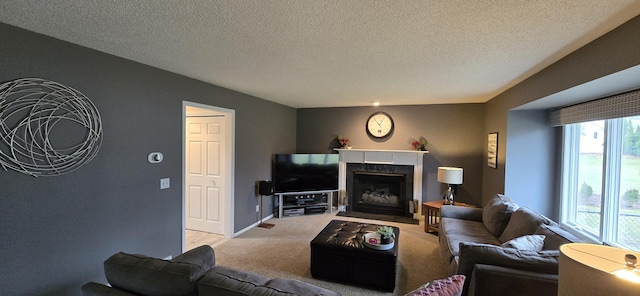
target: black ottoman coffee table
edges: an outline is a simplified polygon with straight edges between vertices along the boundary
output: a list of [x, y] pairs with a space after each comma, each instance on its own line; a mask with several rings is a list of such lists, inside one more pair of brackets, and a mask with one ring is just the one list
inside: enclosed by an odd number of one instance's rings
[[380, 225], [337, 220], [333, 220], [310, 242], [311, 254], [311, 273], [314, 278], [323, 279], [365, 286], [391, 292], [395, 289], [397, 259], [399, 238], [399, 231], [398, 227], [392, 227], [395, 234], [395, 246], [388, 250], [375, 250], [363, 245], [362, 236], [368, 232], [375, 232]]

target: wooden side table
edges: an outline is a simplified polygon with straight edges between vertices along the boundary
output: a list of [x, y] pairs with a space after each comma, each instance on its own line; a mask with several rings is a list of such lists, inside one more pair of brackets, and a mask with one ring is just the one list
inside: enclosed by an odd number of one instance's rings
[[[434, 232], [438, 232], [439, 230], [440, 212], [440, 208], [444, 205], [442, 199], [437, 201], [425, 202], [422, 205], [422, 212], [425, 217], [425, 232], [429, 233], [429, 232], [433, 231]], [[454, 206], [475, 207], [475, 206], [469, 204], [458, 202], [454, 202]]]

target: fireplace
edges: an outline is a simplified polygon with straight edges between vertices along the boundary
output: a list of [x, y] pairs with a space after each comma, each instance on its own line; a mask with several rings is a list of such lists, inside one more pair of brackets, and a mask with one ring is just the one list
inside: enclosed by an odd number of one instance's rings
[[[415, 218], [419, 215], [419, 205], [422, 200], [423, 182], [423, 157], [429, 151], [397, 150], [359, 149], [354, 148], [352, 149], [334, 149], [340, 153], [339, 165], [338, 202], [339, 211], [350, 210], [354, 204], [352, 199], [353, 185], [353, 168], [359, 168], [353, 165], [368, 165], [364, 167], [360, 167], [357, 171], [363, 171], [373, 175], [378, 174], [379, 177], [391, 177], [397, 174], [405, 175], [405, 184], [399, 186], [395, 195], [402, 196], [407, 200], [412, 199], [413, 203], [413, 207], [408, 207], [408, 212], [407, 216]], [[386, 205], [380, 204], [375, 205], [379, 210]], [[376, 188], [376, 193], [373, 198], [378, 194], [382, 195], [381, 191]], [[398, 208], [406, 209], [402, 204], [397, 204]], [[352, 167], [351, 171], [347, 174], [347, 166]], [[374, 180], [373, 182], [380, 184], [380, 180]], [[397, 171], [400, 167], [404, 167], [401, 171]], [[403, 187], [405, 192], [400, 192]], [[387, 182], [383, 178], [381, 182]], [[399, 168], [389, 169], [397, 166]], [[370, 170], [367, 168], [375, 168]], [[384, 189], [387, 187], [379, 187]]]
[[369, 164], [360, 164], [348, 163], [346, 169], [346, 190], [349, 199], [348, 201], [347, 210], [351, 211], [409, 217], [413, 217], [413, 176], [414, 170], [413, 166], [409, 165]]

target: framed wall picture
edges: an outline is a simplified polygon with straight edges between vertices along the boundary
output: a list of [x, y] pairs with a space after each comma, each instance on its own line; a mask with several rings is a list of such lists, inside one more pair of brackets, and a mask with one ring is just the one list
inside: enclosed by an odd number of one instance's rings
[[488, 146], [487, 163], [489, 167], [493, 168], [497, 168], [498, 145], [498, 133], [496, 132], [492, 132], [494, 133], [489, 133], [488, 138]]

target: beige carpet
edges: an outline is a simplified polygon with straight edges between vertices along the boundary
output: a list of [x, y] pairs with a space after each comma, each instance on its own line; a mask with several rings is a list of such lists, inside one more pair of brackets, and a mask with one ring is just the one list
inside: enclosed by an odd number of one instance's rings
[[[216, 255], [216, 264], [230, 267], [271, 277], [283, 277], [296, 279], [339, 292], [346, 296], [355, 295], [403, 295], [432, 280], [443, 278], [447, 276], [438, 248], [438, 240], [436, 235], [424, 233], [423, 219], [420, 225], [415, 225], [345, 217], [337, 217], [333, 214], [306, 215], [279, 219], [272, 219], [267, 222], [277, 225], [273, 228], [267, 229], [255, 227], [232, 239], [226, 239], [213, 245]], [[360, 221], [377, 224], [392, 225], [401, 228], [399, 243], [399, 262], [394, 293], [387, 293], [356, 286], [314, 279], [310, 272], [310, 242], [325, 225], [333, 219], [352, 221]]]

